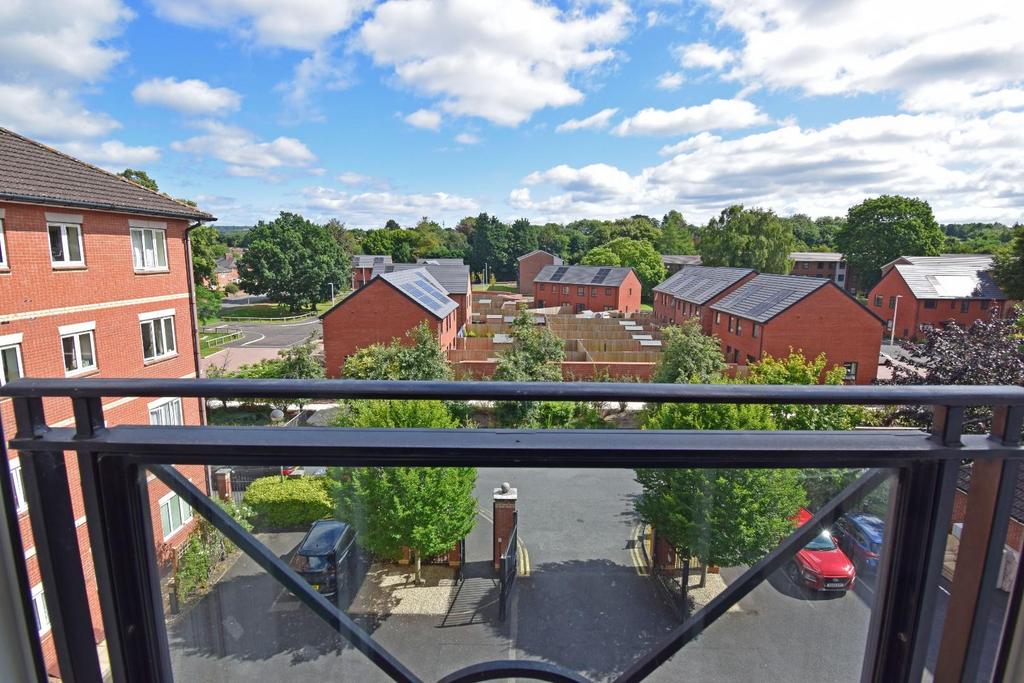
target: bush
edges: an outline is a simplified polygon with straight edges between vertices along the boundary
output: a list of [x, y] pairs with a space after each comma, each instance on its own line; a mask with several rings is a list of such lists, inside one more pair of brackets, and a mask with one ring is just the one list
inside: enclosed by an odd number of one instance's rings
[[224, 291], [228, 294], [235, 294], [240, 291], [240, 287], [236, 283], [232, 282], [225, 286]]
[[213, 563], [209, 549], [204, 543], [200, 534], [191, 534], [186, 546], [179, 559], [176, 577], [177, 589], [179, 600], [183, 602], [187, 600], [191, 594], [206, 586]]
[[252, 509], [256, 526], [267, 528], [291, 528], [304, 527], [319, 519], [330, 517], [334, 513], [333, 494], [336, 482], [325, 477], [283, 478], [277, 475], [258, 479], [251, 483], [244, 494], [243, 504]]

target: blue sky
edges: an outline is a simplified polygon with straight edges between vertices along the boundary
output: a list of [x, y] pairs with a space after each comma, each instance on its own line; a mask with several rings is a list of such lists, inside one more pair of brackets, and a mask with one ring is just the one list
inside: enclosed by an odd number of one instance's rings
[[734, 202], [814, 215], [841, 213], [865, 197], [895, 191], [930, 200], [940, 221], [1024, 220], [1024, 86], [1024, 3], [904, 0], [816, 3], [803, 0], [595, 1], [546, 3], [535, 0], [150, 0], [12, 0], [0, 6], [0, 124], [115, 171], [128, 166], [146, 169], [170, 195], [194, 198], [226, 224], [249, 223], [288, 210], [372, 228], [392, 217], [407, 225], [424, 215], [449, 223], [484, 210], [508, 219], [565, 220], [681, 210], [692, 221], [702, 221]]

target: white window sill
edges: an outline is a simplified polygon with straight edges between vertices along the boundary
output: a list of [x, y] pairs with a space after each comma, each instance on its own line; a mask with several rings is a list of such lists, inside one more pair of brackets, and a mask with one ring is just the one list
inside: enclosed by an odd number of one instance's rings
[[27, 503], [16, 508], [16, 514], [20, 517], [28, 513], [28, 507]]
[[86, 265], [84, 262], [64, 263], [65, 262], [56, 263], [52, 262], [52, 268], [55, 270], [86, 270]]
[[98, 373], [98, 366], [92, 366], [90, 367], [83, 368], [65, 373], [65, 377], [69, 378], [80, 377], [94, 374]]
[[179, 527], [166, 536], [164, 536], [163, 540], [165, 543], [177, 535], [189, 525], [190, 520], [186, 521]]
[[179, 353], [174, 353], [166, 355], [155, 357], [148, 359], [144, 359], [144, 366], [148, 366], [157, 364], [164, 361], [173, 359], [178, 357]]
[[166, 274], [170, 272], [169, 268], [153, 268], [149, 269], [141, 268], [135, 268], [134, 273], [138, 275], [159, 274]]

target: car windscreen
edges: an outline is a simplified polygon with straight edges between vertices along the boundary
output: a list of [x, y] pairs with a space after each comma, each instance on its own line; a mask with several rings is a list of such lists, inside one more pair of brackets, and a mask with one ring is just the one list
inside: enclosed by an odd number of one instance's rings
[[829, 532], [828, 531], [824, 531], [804, 547], [809, 550], [834, 550], [836, 546]]
[[307, 561], [305, 571], [322, 571], [330, 567], [329, 556], [313, 555], [315, 556], [304, 556]]

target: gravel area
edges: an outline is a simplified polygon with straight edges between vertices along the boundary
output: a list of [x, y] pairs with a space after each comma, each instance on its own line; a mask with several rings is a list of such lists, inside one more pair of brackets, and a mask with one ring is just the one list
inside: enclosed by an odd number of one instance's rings
[[414, 572], [411, 567], [379, 563], [373, 563], [360, 589], [348, 611], [355, 614], [371, 614], [382, 618], [392, 614], [419, 615], [445, 615], [451, 606], [457, 586], [454, 577], [454, 570], [444, 566], [427, 565], [422, 567], [423, 585], [414, 584]]

